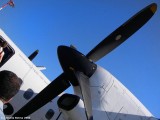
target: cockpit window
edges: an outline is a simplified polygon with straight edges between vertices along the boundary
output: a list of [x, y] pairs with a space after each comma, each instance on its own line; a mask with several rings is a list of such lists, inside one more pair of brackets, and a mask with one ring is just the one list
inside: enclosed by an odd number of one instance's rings
[[2, 59], [0, 61], [0, 67], [4, 65], [15, 53], [15, 51], [13, 49], [1, 35], [0, 38], [0, 59], [2, 56]]

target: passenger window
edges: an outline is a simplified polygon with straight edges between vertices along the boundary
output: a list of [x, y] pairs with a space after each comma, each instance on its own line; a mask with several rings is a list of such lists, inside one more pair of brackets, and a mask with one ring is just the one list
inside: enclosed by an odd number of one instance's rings
[[25, 91], [24, 95], [23, 95], [26, 100], [28, 100], [32, 97], [34, 93], [32, 89], [27, 89], [29, 90]]
[[48, 120], [52, 119], [52, 118], [54, 114], [54, 110], [50, 109], [49, 109], [45, 115], [46, 119]]
[[10, 103], [6, 103], [5, 105], [4, 103], [4, 107], [3, 111], [5, 115], [12, 115], [14, 111], [14, 110], [11, 104]]
[[[15, 53], [15, 52], [12, 47], [8, 44], [7, 45], [3, 50], [4, 54], [2, 59], [0, 63], [0, 67], [4, 65]], [[2, 36], [0, 36], [0, 42], [1, 44], [5, 42], [6, 42]]]

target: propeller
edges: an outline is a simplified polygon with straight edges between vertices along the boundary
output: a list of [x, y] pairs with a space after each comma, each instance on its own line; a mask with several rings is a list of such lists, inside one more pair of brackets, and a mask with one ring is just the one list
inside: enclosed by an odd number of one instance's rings
[[100, 59], [117, 47], [130, 37], [132, 35], [144, 25], [154, 14], [156, 12], [157, 6], [155, 3], [153, 3], [151, 4], [140, 11], [123, 24], [113, 32], [101, 42], [93, 49], [89, 52], [86, 56], [94, 62], [98, 61]]
[[[59, 49], [58, 56], [59, 54], [59, 59], [61, 62], [62, 67], [64, 71], [64, 72], [53, 81], [45, 88], [30, 101], [23, 107], [17, 112], [12, 116], [16, 117], [15, 116], [21, 117], [25, 117], [31, 114], [46, 104], [57, 96], [65, 90], [70, 86], [69, 80], [72, 78], [67, 76], [69, 76], [69, 75], [67, 71], [70, 69], [76, 70], [75, 72], [80, 70], [82, 72], [87, 76], [89, 77], [91, 73], [92, 73], [96, 70], [95, 69], [94, 65], [87, 59], [90, 59], [95, 62], [110, 52], [122, 43], [139, 29], [151, 18], [156, 11], [157, 7], [158, 6], [154, 3], [153, 3], [143, 9], [126, 22], [117, 29], [106, 38], [87, 54], [86, 57], [82, 54], [74, 49], [65, 47], [60, 47]], [[88, 115], [92, 120], [92, 113], [90, 104], [86, 109], [88, 113]], [[84, 83], [85, 85], [85, 81], [81, 81], [81, 85], [82, 87]], [[89, 97], [90, 95], [90, 91], [86, 93]], [[86, 87], [89, 87], [89, 83], [87, 83]], [[83, 94], [85, 94], [85, 91], [82, 91]], [[84, 98], [85, 103], [87, 103], [85, 99]]]
[[27, 58], [31, 61], [38, 55], [39, 51], [40, 50], [37, 50], [33, 52], [33, 53]]
[[86, 111], [86, 113], [88, 120], [93, 120], [92, 107], [92, 101], [90, 87], [89, 78], [81, 72], [77, 72], [76, 75], [77, 78], [79, 82], [82, 95], [82, 96], [84, 103]]
[[53, 81], [45, 88], [30, 101], [17, 112], [12, 116], [14, 117], [18, 116], [19, 117], [25, 117], [31, 114], [43, 106], [47, 103], [49, 102], [56, 97], [65, 90], [69, 87], [70, 87], [70, 83], [66, 80], [66, 77], [64, 73], [63, 73], [59, 76]]

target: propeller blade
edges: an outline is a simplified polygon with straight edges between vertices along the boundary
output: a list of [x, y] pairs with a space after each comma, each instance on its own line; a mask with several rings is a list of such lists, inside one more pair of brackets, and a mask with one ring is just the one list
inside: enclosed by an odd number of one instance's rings
[[86, 113], [88, 120], [93, 120], [92, 105], [91, 93], [90, 88], [89, 78], [87, 76], [80, 72], [78, 72], [77, 71], [76, 76], [79, 82], [80, 86], [83, 99], [85, 108], [86, 108]]
[[39, 51], [40, 50], [37, 50], [33, 52], [33, 53], [27, 58], [31, 61], [38, 55]]
[[138, 30], [153, 16], [157, 9], [157, 5], [154, 3], [151, 4], [140, 11], [132, 17], [126, 22], [113, 32], [101, 42], [93, 49], [86, 55], [87, 57], [88, 58], [95, 62], [97, 61], [110, 52], [117, 47], [127, 39]]
[[70, 86], [70, 84], [66, 79], [65, 81], [66, 77], [64, 73], [63, 73], [59, 76], [53, 81], [45, 88], [30, 101], [17, 112], [12, 116], [15, 117], [25, 117], [31, 114], [49, 102], [56, 97]]

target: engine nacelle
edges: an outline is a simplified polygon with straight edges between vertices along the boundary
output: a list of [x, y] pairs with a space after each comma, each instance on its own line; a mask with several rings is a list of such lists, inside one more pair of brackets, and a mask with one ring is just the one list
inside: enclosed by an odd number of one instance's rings
[[65, 94], [63, 95], [59, 98], [58, 103], [57, 101], [59, 107], [62, 112], [63, 116], [65, 120], [87, 120], [87, 119], [86, 115], [83, 101], [78, 96], [70, 94]]

